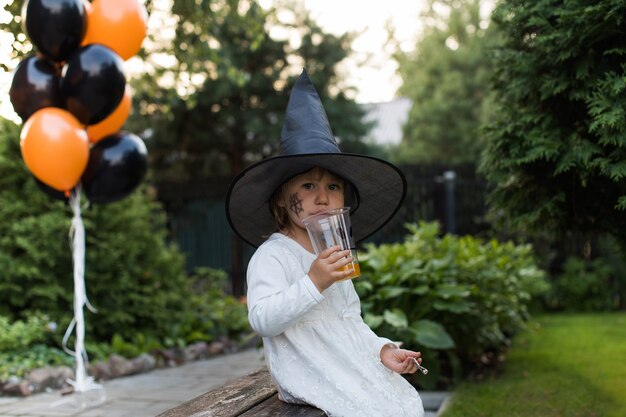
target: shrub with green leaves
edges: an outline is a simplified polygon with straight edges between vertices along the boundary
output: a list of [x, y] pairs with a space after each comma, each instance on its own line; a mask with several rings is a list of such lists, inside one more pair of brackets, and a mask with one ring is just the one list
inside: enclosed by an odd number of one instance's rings
[[599, 311], [622, 310], [626, 307], [626, 243], [608, 234], [592, 234], [582, 235], [574, 233], [569, 233], [552, 240], [533, 238], [533, 246], [543, 258], [545, 270], [549, 271], [551, 287], [550, 291], [542, 298], [542, 307], [548, 311]]
[[359, 256], [363, 275], [354, 282], [362, 301], [364, 320], [379, 334], [404, 343], [409, 348], [423, 351], [425, 365], [431, 371], [427, 377], [419, 376], [417, 383], [427, 388], [447, 385], [485, 359], [486, 354], [502, 352], [529, 317], [528, 307], [532, 297], [547, 290], [544, 274], [536, 265], [530, 246], [492, 240], [485, 242], [469, 236], [460, 237], [449, 235], [440, 238], [438, 225], [434, 223], [420, 223], [420, 225], [406, 225], [410, 233], [403, 243], [375, 245], [369, 244]]
[[47, 346], [53, 331], [53, 327], [46, 316], [41, 314], [31, 314], [24, 320], [11, 321], [8, 317], [0, 315], [0, 384], [11, 376], [22, 377], [32, 369], [38, 367], [64, 365], [71, 365], [75, 359], [58, 348]]
[[563, 273], [553, 278], [551, 291], [546, 297], [547, 306], [552, 309], [575, 311], [603, 311], [614, 310], [617, 306], [619, 301], [618, 297], [617, 281], [613, 280], [614, 272], [609, 264], [602, 258], [588, 260], [578, 257], [570, 257], [565, 261]]
[[[124, 200], [106, 205], [88, 205], [85, 199], [82, 212], [86, 234], [85, 280], [87, 295], [92, 305], [98, 310], [97, 315], [85, 310], [87, 341], [109, 342], [114, 334], [129, 338], [138, 330], [149, 335], [163, 337], [169, 333], [181, 316], [189, 296], [187, 278], [182, 254], [167, 242], [164, 212], [147, 186], [143, 187]], [[3, 119], [0, 124], [0, 314], [15, 320], [21, 319], [29, 312], [43, 312], [59, 325], [61, 336], [73, 315], [73, 297], [74, 291], [72, 259], [68, 236], [72, 212], [65, 202], [53, 199], [39, 189], [22, 161], [19, 146], [19, 127]]]
[[18, 320], [12, 323], [8, 317], [0, 315], [0, 352], [5, 352], [13, 350], [20, 350], [28, 348], [34, 343], [46, 341], [51, 333], [47, 317], [40, 315], [31, 315], [25, 320]]
[[227, 294], [228, 276], [224, 271], [210, 268], [198, 268], [190, 279], [190, 296], [183, 316], [177, 326], [175, 334], [186, 343], [190, 343], [198, 341], [212, 341], [222, 337], [226, 337], [236, 340], [245, 333], [251, 332], [247, 317], [247, 308], [244, 303]]
[[4, 382], [12, 376], [23, 377], [32, 369], [53, 366], [63, 366], [74, 367], [75, 363], [74, 358], [59, 348], [52, 347], [42, 344], [36, 344], [25, 350], [16, 350], [4, 352], [0, 352], [0, 382]]

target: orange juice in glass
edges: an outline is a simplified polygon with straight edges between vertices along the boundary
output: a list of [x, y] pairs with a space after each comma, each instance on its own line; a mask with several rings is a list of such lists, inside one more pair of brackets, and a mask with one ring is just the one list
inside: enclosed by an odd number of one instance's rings
[[314, 251], [317, 254], [330, 247], [338, 245], [344, 250], [350, 250], [350, 255], [353, 259], [352, 262], [342, 267], [341, 270], [353, 272], [346, 279], [351, 279], [360, 276], [360, 267], [358, 263], [357, 255], [352, 232], [349, 213], [350, 207], [341, 208], [328, 210], [308, 217], [302, 220], [308, 232]]
[[352, 273], [347, 277], [339, 281], [341, 281], [346, 279], [350, 279], [355, 278], [360, 276], [360, 267], [356, 257], [354, 257], [354, 261], [340, 268], [340, 270], [345, 271], [352, 271]]

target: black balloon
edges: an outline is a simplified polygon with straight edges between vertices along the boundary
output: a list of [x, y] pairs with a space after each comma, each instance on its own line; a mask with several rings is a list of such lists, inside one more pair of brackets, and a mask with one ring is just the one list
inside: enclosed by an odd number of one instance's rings
[[60, 84], [62, 93], [65, 98], [65, 107], [81, 122], [85, 124], [94, 124], [103, 120], [115, 110], [123, 98], [126, 82], [123, 70], [123, 60], [112, 50], [102, 45], [92, 44], [78, 49], [69, 59], [63, 69], [63, 74]]
[[66, 60], [79, 46], [86, 32], [87, 24], [87, 16], [83, 0], [28, 0], [23, 4], [22, 15], [25, 30], [33, 44], [47, 57], [58, 62]]
[[21, 61], [15, 70], [9, 92], [11, 102], [15, 111], [20, 117], [25, 122], [33, 113], [42, 108], [47, 107], [62, 107], [64, 102], [59, 88], [60, 72], [56, 67], [46, 60], [37, 56], [31, 56]]
[[89, 162], [81, 180], [83, 190], [88, 199], [94, 203], [108, 203], [120, 200], [129, 195], [141, 182], [147, 171], [147, 150], [142, 140], [137, 136], [131, 133], [120, 131], [97, 142], [92, 148], [90, 152]]
[[34, 175], [33, 177], [38, 187], [41, 191], [49, 196], [55, 200], [68, 201], [68, 199], [63, 191], [57, 190], [49, 186], [38, 179]]

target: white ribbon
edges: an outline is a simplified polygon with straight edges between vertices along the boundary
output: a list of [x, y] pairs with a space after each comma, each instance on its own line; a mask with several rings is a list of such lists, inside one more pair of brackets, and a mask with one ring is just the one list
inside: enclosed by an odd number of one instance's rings
[[[73, 212], [73, 216], [69, 234], [73, 258], [74, 296], [74, 317], [68, 327], [63, 338], [63, 349], [76, 359], [76, 379], [67, 381], [73, 386], [76, 393], [82, 393], [92, 390], [103, 390], [102, 386], [94, 382], [92, 377], [87, 376], [86, 367], [88, 359], [84, 344], [85, 332], [85, 324], [83, 310], [84, 306], [95, 313], [96, 311], [87, 298], [84, 278], [85, 254], [85, 232], [81, 212], [80, 203], [81, 191], [78, 185], [68, 200]], [[74, 350], [69, 349], [67, 343], [70, 336], [75, 329], [75, 345]], [[89, 405], [84, 400], [80, 402], [82, 408]], [[95, 402], [100, 403], [104, 401], [104, 394]]]

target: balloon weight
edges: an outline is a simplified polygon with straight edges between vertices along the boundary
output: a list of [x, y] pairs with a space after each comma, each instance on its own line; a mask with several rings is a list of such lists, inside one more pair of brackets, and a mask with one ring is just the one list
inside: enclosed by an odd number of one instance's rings
[[81, 180], [83, 189], [88, 199], [94, 203], [108, 203], [120, 200], [129, 195], [141, 182], [147, 171], [147, 150], [142, 140], [134, 134], [126, 132], [119, 132], [104, 138], [93, 146], [90, 152], [89, 161]]

